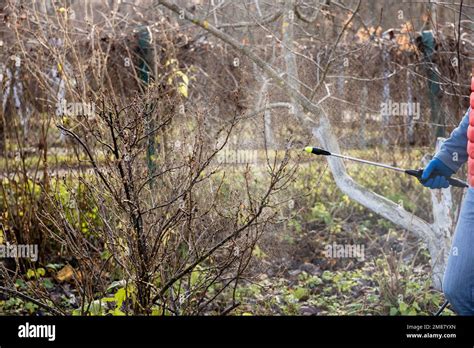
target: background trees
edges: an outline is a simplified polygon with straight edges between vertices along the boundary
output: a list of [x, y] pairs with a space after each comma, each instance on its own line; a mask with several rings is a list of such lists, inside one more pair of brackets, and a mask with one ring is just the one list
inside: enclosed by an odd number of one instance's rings
[[[30, 2], [27, 6], [14, 1], [3, 1], [4, 26], [2, 78], [2, 210], [3, 238], [10, 243], [37, 243], [42, 251], [38, 264], [22, 260], [3, 267], [4, 292], [18, 291], [18, 280], [24, 278], [22, 292], [40, 294], [43, 306], [81, 314], [177, 314], [228, 313], [256, 294], [245, 294], [254, 278], [265, 275], [270, 287], [280, 281], [272, 272], [290, 266], [283, 255], [295, 246], [295, 236], [313, 247], [304, 258], [304, 271], [324, 283], [334, 280], [326, 273], [342, 263], [355, 272], [364, 265], [328, 260], [321, 254], [329, 242], [365, 244], [376, 261], [369, 274], [381, 311], [425, 311], [439, 300], [423, 299], [422, 310], [413, 292], [407, 309], [398, 295], [407, 293], [409, 285], [399, 283], [397, 268], [410, 263], [430, 268], [434, 288], [439, 288], [461, 191], [428, 193], [408, 179], [343, 164], [331, 158], [328, 167], [341, 194], [336, 192], [323, 163], [305, 164], [299, 149], [316, 142], [335, 152], [358, 151], [365, 157], [409, 167], [420, 166], [421, 155], [434, 150], [436, 136], [445, 134], [458, 123], [467, 106], [468, 84], [473, 45], [472, 3], [431, 6], [419, 3], [338, 1], [157, 1]], [[323, 296], [317, 286], [307, 293], [307, 284], [289, 292], [310, 311], [338, 312], [326, 303], [305, 303]], [[389, 238], [394, 230], [402, 235], [396, 261], [385, 253], [395, 245], [376, 245], [368, 241]], [[352, 281], [344, 291], [356, 291], [362, 296], [363, 275], [345, 274]], [[51, 288], [41, 288], [44, 276], [26, 277], [28, 269], [46, 269], [45, 276], [54, 280]], [[420, 249], [419, 240], [427, 246], [429, 258], [419, 259]], [[404, 104], [405, 113], [381, 106]], [[66, 307], [56, 297], [74, 297]], [[379, 270], [389, 275], [376, 278]], [[407, 230], [418, 240], [404, 235]], [[387, 220], [377, 220], [371, 212]], [[337, 222], [339, 218], [354, 225]]]

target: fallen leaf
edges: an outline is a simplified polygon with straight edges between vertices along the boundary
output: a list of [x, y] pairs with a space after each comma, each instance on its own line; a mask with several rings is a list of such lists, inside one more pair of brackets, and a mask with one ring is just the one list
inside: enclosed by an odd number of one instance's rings
[[69, 281], [74, 275], [74, 270], [72, 266], [68, 264], [69, 265], [64, 266], [61, 270], [58, 271], [56, 275], [56, 279], [60, 282]]

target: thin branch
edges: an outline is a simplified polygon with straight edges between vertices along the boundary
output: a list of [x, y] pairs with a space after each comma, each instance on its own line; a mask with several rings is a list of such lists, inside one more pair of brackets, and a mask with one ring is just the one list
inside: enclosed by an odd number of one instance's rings
[[223, 24], [216, 26], [217, 29], [226, 28], [231, 28], [248, 27], [265, 25], [275, 21], [279, 18], [281, 17], [282, 13], [283, 12], [279, 11], [278, 12], [265, 18], [260, 21], [256, 22], [249, 22], [229, 23]]
[[12, 296], [21, 298], [28, 301], [33, 303], [49, 311], [54, 315], [63, 316], [64, 314], [63, 312], [52, 307], [44, 303], [29, 296], [14, 289], [10, 289], [2, 286], [0, 286], [0, 292], [1, 292], [12, 295]]

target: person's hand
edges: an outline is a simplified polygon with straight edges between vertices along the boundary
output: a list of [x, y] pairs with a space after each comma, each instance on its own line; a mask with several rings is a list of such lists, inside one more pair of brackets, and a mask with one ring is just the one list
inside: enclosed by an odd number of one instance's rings
[[449, 183], [447, 179], [453, 175], [454, 171], [446, 165], [440, 160], [436, 158], [431, 160], [423, 171], [421, 179], [422, 184], [426, 187], [432, 189], [436, 189], [445, 188], [449, 187]]

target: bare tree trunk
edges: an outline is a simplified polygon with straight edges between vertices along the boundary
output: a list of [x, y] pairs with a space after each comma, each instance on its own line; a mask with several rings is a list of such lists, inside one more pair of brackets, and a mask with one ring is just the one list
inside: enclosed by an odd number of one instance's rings
[[[455, 225], [455, 218], [456, 210], [453, 201], [450, 187], [449, 189], [431, 190], [431, 195], [433, 214], [433, 229], [437, 243], [437, 248], [430, 253], [432, 259], [432, 272], [433, 280], [437, 288], [441, 289], [442, 279], [449, 255], [449, 251], [451, 244], [452, 235]], [[436, 145], [436, 152], [439, 151], [445, 139], [438, 137]]]
[[[451, 242], [451, 233], [453, 226], [453, 207], [450, 189], [436, 190], [432, 192], [434, 223], [430, 224], [408, 212], [402, 207], [388, 199], [364, 188], [355, 182], [347, 173], [343, 161], [335, 157], [328, 157], [329, 166], [337, 185], [341, 191], [357, 202], [399, 226], [409, 231], [426, 243], [431, 257], [432, 276], [433, 286], [440, 290]], [[321, 142], [322, 146], [331, 152], [340, 153], [339, 146], [326, 116], [321, 119], [321, 125], [313, 130], [315, 137]]]
[[265, 75], [259, 72], [257, 67], [254, 64], [255, 75], [258, 81], [262, 84], [258, 94], [258, 98], [256, 104], [255, 110], [260, 110], [261, 108], [265, 108], [264, 112], [264, 143], [267, 148], [272, 148], [276, 145], [274, 137], [272, 128], [271, 111], [267, 106], [269, 101], [268, 91], [270, 82]]
[[[293, 52], [294, 30], [294, 20], [295, 16], [294, 12], [295, 0], [285, 0], [284, 13], [283, 15], [282, 30], [284, 57], [286, 68], [286, 82], [294, 89], [299, 91], [299, 76], [296, 58]], [[291, 112], [300, 115], [303, 113], [303, 107], [296, 101], [294, 97], [291, 97], [292, 108]]]

